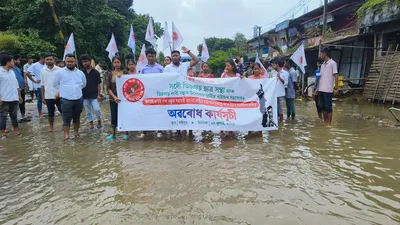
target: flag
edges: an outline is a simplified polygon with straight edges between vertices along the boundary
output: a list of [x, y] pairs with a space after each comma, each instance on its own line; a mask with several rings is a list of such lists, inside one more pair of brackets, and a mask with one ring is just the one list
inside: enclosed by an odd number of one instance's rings
[[106, 49], [107, 52], [109, 52], [108, 56], [111, 61], [118, 51], [117, 45], [115, 39], [114, 34], [112, 34], [110, 41]]
[[128, 40], [128, 45], [127, 43], [128, 47], [130, 47], [132, 50], [133, 54], [135, 54], [136, 44], [134, 32], [132, 24], [130, 27], [130, 32]]
[[178, 30], [173, 22], [172, 23], [172, 29], [173, 45], [173, 50], [175, 50], [180, 46], [183, 41], [184, 40], [182, 36]]
[[164, 50], [170, 46], [172, 42], [171, 39], [168, 29], [168, 26], [166, 21], [164, 27], [163, 42], [163, 49], [161, 50]]
[[210, 58], [208, 48], [206, 44], [206, 40], [204, 37], [202, 48], [201, 56], [201, 60], [205, 62]]
[[153, 46], [154, 48], [156, 40], [154, 32], [153, 23], [152, 19], [150, 16], [149, 21], [146, 32], [145, 39], [146, 41], [150, 42]]
[[261, 62], [259, 58], [258, 53], [257, 53], [255, 61], [255, 63], [259, 63], [261, 67], [262, 73], [261, 71], [261, 76], [263, 77], [267, 77], [266, 74], [267, 76], [267, 71], [264, 66]]
[[305, 55], [304, 44], [301, 44], [297, 50], [293, 54], [290, 58], [293, 62], [297, 64], [302, 72], [305, 73], [305, 66], [307, 66], [306, 58]]
[[73, 54], [76, 50], [75, 46], [74, 37], [73, 33], [72, 32], [68, 40], [67, 44], [65, 48], [63, 59], [64, 62], [65, 60], [65, 56], [68, 54]]
[[141, 71], [148, 63], [148, 61], [146, 57], [145, 51], [146, 51], [145, 45], [143, 44], [139, 58], [137, 62], [137, 67], [136, 65], [137, 71]]

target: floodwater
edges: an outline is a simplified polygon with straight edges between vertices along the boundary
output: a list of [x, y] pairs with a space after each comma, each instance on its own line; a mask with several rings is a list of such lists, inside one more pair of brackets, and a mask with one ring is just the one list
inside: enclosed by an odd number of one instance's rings
[[[264, 137], [247, 139], [240, 135], [236, 140], [222, 141], [217, 137], [195, 133], [195, 141], [176, 139], [172, 137], [110, 141], [105, 141], [106, 131], [84, 132], [80, 140], [63, 141], [61, 129], [61, 118], [57, 118], [57, 133], [48, 135], [45, 120], [41, 122], [34, 118], [31, 123], [22, 126], [24, 134], [21, 138], [12, 137], [0, 142], [0, 224], [160, 224], [164, 225], [193, 224], [249, 225], [280, 224], [334, 225], [341, 224], [400, 224], [400, 129], [378, 126], [377, 121], [370, 121], [352, 116], [358, 114], [383, 114], [388, 113], [380, 107], [339, 103], [335, 106], [335, 121], [332, 128], [328, 129], [317, 119], [313, 103], [297, 103], [298, 120], [285, 123], [278, 132], [264, 132]], [[104, 117], [108, 118], [107, 104], [103, 104]]]

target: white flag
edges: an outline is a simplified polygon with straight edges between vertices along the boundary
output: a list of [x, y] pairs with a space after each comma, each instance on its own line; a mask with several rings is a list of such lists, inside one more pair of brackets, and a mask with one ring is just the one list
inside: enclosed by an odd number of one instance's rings
[[255, 63], [259, 63], [261, 67], [262, 73], [261, 71], [261, 76], [267, 78], [269, 77], [266, 77], [267, 73], [267, 72], [264, 66], [261, 62], [259, 58], [258, 53], [257, 53], [255, 61]]
[[156, 43], [156, 40], [154, 31], [152, 18], [150, 17], [146, 32], [145, 39], [146, 41], [150, 42], [153, 46], [154, 47]]
[[163, 42], [163, 49], [161, 50], [164, 50], [170, 46], [172, 42], [171, 39], [168, 28], [167, 22], [166, 21], [164, 27]]
[[118, 51], [117, 45], [115, 39], [114, 34], [112, 34], [110, 41], [106, 49], [107, 52], [109, 52], [108, 56], [111, 61]]
[[135, 54], [136, 44], [134, 32], [132, 24], [130, 27], [130, 32], [128, 40], [128, 45], [127, 43], [128, 47], [130, 47], [132, 50], [133, 54]]
[[304, 44], [301, 44], [297, 50], [293, 54], [290, 58], [293, 62], [297, 64], [302, 72], [305, 73], [305, 66], [307, 66], [306, 58], [305, 55]]
[[205, 62], [207, 62], [207, 61], [210, 57], [207, 45], [206, 44], [206, 39], [204, 39], [203, 42], [201, 56], [201, 60]]
[[148, 62], [145, 51], [146, 51], [145, 45], [143, 44], [139, 58], [137, 62], [137, 67], [136, 65], [137, 71], [141, 71], [148, 63]]
[[173, 21], [172, 24], [172, 30], [173, 44], [173, 50], [179, 49], [178, 48], [181, 44], [183, 41], [184, 40], [182, 36], [176, 27]]
[[67, 44], [65, 48], [63, 59], [64, 62], [65, 60], [65, 56], [68, 54], [73, 54], [76, 50], [75, 46], [74, 37], [73, 33], [72, 32], [68, 40]]

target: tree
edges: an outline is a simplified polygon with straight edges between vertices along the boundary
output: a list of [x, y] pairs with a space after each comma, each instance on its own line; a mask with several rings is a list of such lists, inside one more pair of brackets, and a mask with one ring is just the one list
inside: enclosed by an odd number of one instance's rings
[[[78, 55], [86, 53], [91, 55], [97, 61], [109, 62], [105, 49], [110, 39], [112, 33], [114, 33], [119, 50], [122, 55], [131, 51], [126, 47], [129, 33], [130, 23], [134, 26], [137, 46], [136, 53], [138, 56], [143, 42], [148, 46], [150, 45], [144, 41], [146, 27], [149, 20], [149, 15], [144, 15], [136, 14], [132, 8], [133, 0], [53, 0], [54, 4], [54, 8], [59, 20], [60, 25], [65, 38], [62, 40], [58, 34], [59, 28], [55, 23], [53, 18], [52, 11], [47, 0], [2, 0], [0, 3], [0, 31], [5, 31], [19, 36], [35, 34], [38, 42], [46, 43], [50, 43], [51, 47], [46, 44], [48, 51], [54, 51], [60, 57], [63, 53], [65, 44], [70, 33], [74, 33], [76, 47]], [[161, 23], [155, 23], [154, 29], [157, 36], [161, 36], [162, 32]], [[37, 50], [24, 48], [29, 52]], [[55, 46], [55, 51], [51, 46]]]
[[234, 40], [235, 46], [237, 49], [239, 53], [240, 50], [244, 50], [246, 49], [247, 41], [247, 40], [244, 34], [239, 32], [238, 31], [235, 35]]
[[207, 62], [210, 66], [211, 71], [213, 72], [216, 77], [219, 77], [222, 72], [223, 71], [225, 66], [225, 62], [229, 57], [228, 53], [225, 51], [219, 50], [221, 51], [212, 52], [210, 58]]
[[159, 52], [158, 55], [158, 62], [159, 64], [163, 64], [164, 62], [164, 60], [165, 56], [163, 52]]
[[0, 33], [0, 51], [4, 51], [8, 52], [12, 54], [17, 54], [26, 56], [30, 55], [35, 56], [39, 56], [40, 53], [45, 52], [54, 52], [56, 49], [56, 47], [50, 43], [40, 39], [38, 34], [34, 32], [29, 32], [29, 29], [28, 32], [15, 34], [9, 33]]

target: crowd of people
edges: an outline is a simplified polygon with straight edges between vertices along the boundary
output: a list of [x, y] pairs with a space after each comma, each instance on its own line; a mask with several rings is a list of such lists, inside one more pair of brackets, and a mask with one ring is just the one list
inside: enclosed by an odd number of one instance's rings
[[[182, 62], [180, 51], [175, 50], [171, 52], [171, 56], [165, 57], [162, 65], [156, 62], [156, 52], [153, 48], [146, 51], [147, 65], [138, 72], [133, 55], [128, 55], [123, 59], [116, 55], [112, 60], [112, 70], [104, 71], [99, 63], [96, 67], [92, 67], [92, 58], [86, 54], [77, 59], [74, 54], [67, 54], [64, 61], [56, 60], [54, 55], [49, 53], [41, 54], [38, 61], [34, 63], [32, 58], [28, 58], [27, 62], [23, 67], [23, 71], [20, 70], [20, 57], [1, 52], [0, 59], [1, 64], [0, 71], [0, 130], [2, 139], [7, 138], [6, 123], [9, 115], [15, 135], [20, 136], [19, 122], [28, 122], [25, 106], [26, 99], [24, 94], [29, 93], [32, 99], [36, 96], [38, 117], [43, 120], [43, 104], [47, 106], [48, 122], [48, 132], [54, 132], [54, 120], [57, 113], [62, 114], [64, 137], [67, 141], [70, 137], [70, 128], [72, 123], [74, 136], [78, 139], [82, 111], [85, 109], [86, 117], [89, 123], [89, 130], [103, 130], [101, 107], [99, 103], [102, 98], [102, 89], [109, 97], [109, 104], [111, 116], [111, 124], [112, 130], [107, 139], [115, 139], [117, 135], [118, 111], [118, 105], [121, 101], [118, 96], [116, 84], [117, 78], [126, 75], [176, 72], [185, 76], [208, 78], [220, 77], [225, 78], [232, 78], [236, 77], [252, 79], [275, 78], [285, 86], [285, 96], [278, 97], [278, 108], [279, 120], [283, 122], [283, 102], [286, 101], [287, 119], [294, 119], [296, 115], [295, 102], [298, 77], [294, 64], [291, 60], [273, 59], [267, 67], [267, 73], [263, 73], [261, 63], [253, 63], [246, 69], [239, 59], [228, 59], [225, 63], [224, 72], [219, 76], [213, 76], [208, 63], [201, 63], [201, 71], [198, 75], [193, 67], [199, 63], [198, 57], [185, 47], [182, 47], [182, 52], [190, 56], [192, 61]], [[318, 61], [317, 80], [314, 91], [318, 115], [330, 126], [332, 119], [332, 100], [335, 83], [337, 83], [337, 64], [330, 58], [329, 49], [322, 49], [321, 57]], [[129, 134], [125, 131], [123, 138], [128, 140]], [[18, 108], [22, 118], [18, 121]], [[81, 69], [76, 68], [78, 63], [82, 65]], [[141, 136], [145, 136], [148, 132], [144, 131]], [[191, 130], [188, 135], [193, 135]]]

